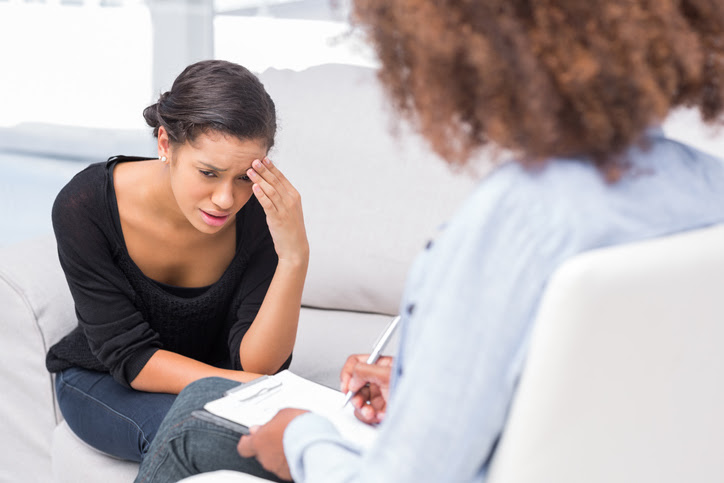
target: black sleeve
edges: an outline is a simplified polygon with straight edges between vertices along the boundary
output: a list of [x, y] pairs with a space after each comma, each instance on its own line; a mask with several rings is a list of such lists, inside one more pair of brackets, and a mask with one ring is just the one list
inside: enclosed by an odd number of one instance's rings
[[112, 219], [110, 206], [107, 201], [109, 179], [104, 165], [98, 164], [89, 167], [77, 175], [61, 190], [54, 203], [52, 213], [53, 226], [58, 246], [59, 258], [75, 303], [79, 326], [88, 341], [92, 353], [120, 384], [129, 386], [150, 358], [161, 346], [158, 334], [152, 330], [133, 304], [134, 292], [123, 273], [115, 262], [121, 249]]
[[266, 217], [256, 198], [252, 197], [243, 210], [243, 221], [240, 235], [243, 240], [248, 240], [243, 249], [248, 251], [248, 262], [241, 282], [235, 296], [236, 316], [229, 332], [228, 345], [233, 369], [243, 370], [240, 360], [240, 348], [241, 342], [255, 318], [265, 297], [277, 266], [278, 259], [270, 232], [266, 223]]

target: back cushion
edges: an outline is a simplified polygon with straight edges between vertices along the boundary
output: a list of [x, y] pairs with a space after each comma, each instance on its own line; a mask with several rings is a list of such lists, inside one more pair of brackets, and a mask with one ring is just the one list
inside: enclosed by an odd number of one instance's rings
[[423, 139], [401, 125], [397, 137], [392, 134], [393, 116], [379, 85], [374, 70], [363, 67], [330, 64], [311, 68], [301, 72], [269, 69], [259, 76], [277, 105], [279, 120], [278, 143], [269, 155], [301, 193], [311, 253], [309, 270], [302, 303], [307, 306], [395, 314], [397, 310], [406, 273], [415, 255], [461, 202], [475, 184], [475, 179], [468, 174], [455, 174], [434, 154]]

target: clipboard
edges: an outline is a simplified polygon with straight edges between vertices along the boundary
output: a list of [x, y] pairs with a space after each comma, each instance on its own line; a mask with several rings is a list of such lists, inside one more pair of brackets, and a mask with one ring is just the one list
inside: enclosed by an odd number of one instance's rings
[[[192, 411], [191, 415], [195, 418], [204, 421], [229, 429], [241, 435], [246, 435], [250, 434], [248, 427], [212, 413], [204, 409]], [[246, 383], [239, 383], [239, 385], [224, 392], [224, 396], [227, 396], [235, 392], [246, 388], [251, 385], [264, 381], [268, 376], [265, 375]]]
[[330, 420], [343, 437], [361, 448], [367, 448], [373, 443], [377, 435], [376, 427], [368, 425], [356, 419], [353, 406], [344, 406], [345, 395], [341, 392], [303, 378], [287, 370], [274, 375], [261, 377], [249, 383], [242, 384], [227, 391], [223, 397], [206, 403], [203, 411], [194, 411], [193, 416], [232, 430], [241, 434], [248, 434], [251, 426], [262, 425], [272, 419], [280, 409], [291, 407], [305, 409], [323, 416]]

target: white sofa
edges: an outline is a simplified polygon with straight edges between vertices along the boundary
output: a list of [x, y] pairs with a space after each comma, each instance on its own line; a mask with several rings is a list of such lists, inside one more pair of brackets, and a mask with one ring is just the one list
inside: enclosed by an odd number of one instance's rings
[[[311, 257], [292, 369], [299, 375], [336, 387], [338, 370], [348, 354], [367, 351], [384, 325], [395, 312], [409, 264], [439, 224], [443, 222], [476, 183], [469, 176], [451, 174], [418, 137], [402, 129], [397, 137], [390, 134], [391, 121], [373, 71], [365, 68], [329, 64], [301, 72], [270, 70], [260, 76], [277, 105], [280, 129], [271, 156], [301, 192], [311, 250]], [[0, 248], [0, 309], [2, 316], [0, 339], [0, 383], [5, 388], [0, 403], [4, 429], [0, 434], [0, 481], [25, 482], [82, 482], [127, 483], [134, 479], [138, 465], [104, 456], [78, 440], [63, 422], [54, 401], [52, 379], [44, 368], [45, 351], [76, 324], [73, 304], [57, 259], [54, 238], [50, 234]], [[0, 132], [0, 141], [15, 152], [38, 150], [65, 158], [100, 161], [113, 154], [155, 155], [147, 133], [106, 133], [100, 138], [78, 130], [19, 129], [17, 133]]]

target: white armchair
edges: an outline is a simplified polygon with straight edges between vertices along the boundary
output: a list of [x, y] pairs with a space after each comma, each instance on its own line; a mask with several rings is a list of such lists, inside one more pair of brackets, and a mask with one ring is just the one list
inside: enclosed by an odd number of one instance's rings
[[540, 308], [526, 364], [507, 424], [493, 462], [488, 483], [561, 483], [634, 482], [639, 483], [724, 482], [724, 389], [720, 378], [724, 369], [724, 225], [697, 231], [585, 253], [566, 262], [551, 279]]

